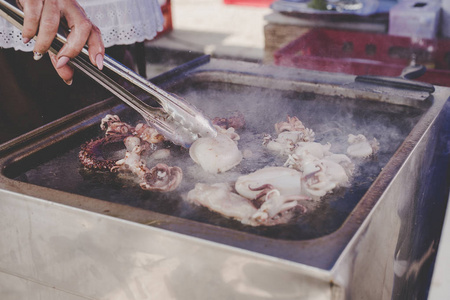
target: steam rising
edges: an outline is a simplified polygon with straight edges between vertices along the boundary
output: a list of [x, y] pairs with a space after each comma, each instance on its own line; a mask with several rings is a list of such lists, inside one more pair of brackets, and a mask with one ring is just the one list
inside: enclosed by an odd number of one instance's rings
[[[173, 166], [178, 166], [183, 169], [184, 178], [178, 190], [166, 194], [141, 191], [139, 187], [128, 185], [114, 175], [108, 174], [92, 174], [81, 169], [77, 158], [78, 146], [20, 175], [19, 180], [105, 200], [139, 207], [153, 211], [233, 228], [272, 237], [290, 239], [303, 239], [322, 235], [338, 228], [406, 137], [420, 116], [422, 111], [411, 108], [395, 106], [391, 104], [329, 97], [268, 89], [263, 89], [211, 82], [203, 83], [188, 83], [172, 91], [182, 96], [201, 110], [210, 118], [230, 116], [234, 111], [241, 111], [245, 115], [246, 126], [239, 134], [241, 138], [238, 144], [240, 150], [253, 155], [246, 155], [240, 165], [223, 174], [210, 174], [205, 172], [190, 159], [187, 152], [172, 151], [172, 156], [158, 161]], [[247, 174], [267, 166], [280, 166], [284, 164], [285, 158], [275, 156], [262, 146], [264, 134], [275, 134], [274, 124], [286, 119], [287, 115], [297, 117], [316, 133], [316, 143], [331, 143], [331, 151], [335, 153], [345, 153], [348, 146], [347, 139], [349, 134], [363, 134], [369, 139], [376, 138], [380, 144], [380, 150], [377, 156], [370, 160], [356, 160], [358, 173], [354, 176], [352, 189], [344, 188], [325, 198], [316, 211], [302, 218], [296, 223], [280, 229], [266, 229], [248, 228], [233, 221], [224, 219], [200, 208], [194, 208], [183, 201], [186, 194], [197, 183], [233, 182], [243, 174]], [[137, 116], [130, 123], [134, 125], [141, 119]], [[156, 162], [147, 161], [150, 166]]]

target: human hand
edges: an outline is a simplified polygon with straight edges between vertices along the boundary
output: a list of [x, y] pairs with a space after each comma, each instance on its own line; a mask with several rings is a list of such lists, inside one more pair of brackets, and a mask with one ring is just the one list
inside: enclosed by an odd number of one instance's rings
[[47, 52], [58, 31], [60, 20], [64, 18], [70, 28], [70, 32], [67, 37], [67, 42], [56, 55], [49, 52], [52, 63], [60, 77], [69, 85], [72, 83], [74, 70], [67, 64], [70, 59], [76, 57], [85, 45], [88, 44], [88, 49], [90, 61], [101, 70], [103, 67], [103, 60], [105, 51], [100, 31], [87, 17], [82, 7], [74, 0], [17, 0], [24, 13], [24, 21], [22, 33], [24, 43], [26, 43], [37, 34], [36, 42], [34, 48], [34, 59], [38, 60]]

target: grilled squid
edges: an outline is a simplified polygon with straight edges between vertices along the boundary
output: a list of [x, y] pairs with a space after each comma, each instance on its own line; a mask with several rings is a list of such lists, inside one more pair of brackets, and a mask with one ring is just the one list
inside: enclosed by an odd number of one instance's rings
[[[105, 137], [90, 141], [82, 145], [79, 155], [80, 162], [86, 167], [90, 169], [133, 174], [139, 183], [140, 187], [145, 190], [164, 192], [172, 191], [176, 189], [181, 182], [183, 176], [182, 171], [179, 167], [171, 167], [161, 163], [157, 164], [153, 168], [148, 168], [145, 161], [141, 158], [144, 156], [156, 159], [160, 157], [164, 158], [168, 156], [169, 149], [160, 149], [165, 138], [152, 127], [143, 123], [137, 124], [135, 128], [121, 121], [119, 117], [115, 115], [107, 115], [102, 119], [100, 128], [105, 131]], [[103, 153], [103, 147], [113, 143], [121, 143], [125, 146], [126, 150], [125, 156], [121, 159], [105, 159]]]
[[279, 190], [272, 188], [265, 189], [264, 193], [258, 197], [260, 197], [259, 201], [254, 201], [257, 199], [249, 199], [233, 191], [232, 187], [226, 183], [218, 183], [210, 185], [201, 183], [198, 183], [193, 190], [190, 191], [187, 196], [187, 201], [205, 207], [226, 217], [235, 219], [246, 225], [255, 226], [271, 226], [288, 222], [294, 216], [297, 207], [302, 214], [306, 211], [305, 207], [299, 204], [298, 201], [306, 199], [307, 197], [296, 195], [287, 196], [282, 194]]
[[373, 140], [369, 141], [364, 135], [360, 134], [356, 135], [350, 134], [348, 137], [348, 141], [349, 145], [347, 149], [347, 154], [353, 157], [360, 158], [366, 158], [376, 154], [379, 149], [379, 142], [374, 138]]
[[200, 165], [204, 171], [215, 174], [226, 172], [240, 163], [243, 157], [241, 152], [238, 148], [236, 143], [228, 136], [225, 134], [219, 133], [215, 138], [198, 138], [191, 146], [189, 152], [190, 156], [194, 162]]

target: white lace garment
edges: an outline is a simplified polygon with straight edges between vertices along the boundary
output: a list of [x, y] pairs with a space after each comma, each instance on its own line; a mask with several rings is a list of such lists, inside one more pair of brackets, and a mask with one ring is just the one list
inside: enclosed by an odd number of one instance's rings
[[[78, 2], [85, 10], [89, 18], [101, 31], [105, 47], [109, 47], [115, 45], [126, 45], [152, 39], [156, 36], [157, 32], [163, 30], [163, 17], [161, 11], [160, 5], [157, 0], [78, 0]], [[27, 44], [23, 44], [21, 31], [12, 25], [4, 19], [0, 17], [0, 48], [14, 48], [15, 50], [32, 51], [34, 44], [34, 39]]]

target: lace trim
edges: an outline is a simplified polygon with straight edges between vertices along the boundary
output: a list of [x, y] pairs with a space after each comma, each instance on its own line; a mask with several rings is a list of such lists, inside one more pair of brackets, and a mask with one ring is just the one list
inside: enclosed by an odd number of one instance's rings
[[[115, 45], [127, 45], [152, 39], [156, 36], [157, 32], [163, 30], [163, 18], [160, 7], [157, 0], [103, 0], [99, 1], [87, 0], [79, 0], [80, 5], [82, 5], [91, 21], [99, 27], [101, 31], [105, 47], [109, 47]], [[12, 48], [23, 51], [32, 51], [34, 46], [33, 40], [26, 44], [23, 43], [22, 38], [21, 31], [2, 18], [0, 18], [0, 47], [5, 48]]]

